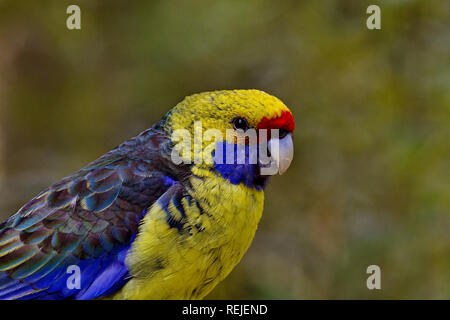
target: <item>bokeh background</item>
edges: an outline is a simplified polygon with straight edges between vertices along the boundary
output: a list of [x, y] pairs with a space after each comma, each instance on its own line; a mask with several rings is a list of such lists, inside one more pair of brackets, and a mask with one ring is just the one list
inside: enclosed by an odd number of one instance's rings
[[[66, 7], [74, 2], [54, 1], [0, 1], [0, 218], [6, 218], [45, 187], [80, 168], [130, 137], [149, 127], [185, 96], [197, 92], [218, 89], [257, 88], [278, 96], [292, 109], [296, 122], [294, 163], [285, 175], [273, 178], [267, 190], [265, 212], [253, 244], [238, 267], [208, 297], [218, 299], [305, 299], [450, 298], [450, 5], [450, 1], [329, 1], [270, 1], [266, 0], [198, 1], [80, 1], [82, 30], [70, 32], [66, 27]], [[382, 289], [370, 291], [366, 288], [366, 267], [372, 264], [380, 265], [382, 273]], [[366, 9], [370, 3], [381, 6], [381, 30], [367, 30]]]

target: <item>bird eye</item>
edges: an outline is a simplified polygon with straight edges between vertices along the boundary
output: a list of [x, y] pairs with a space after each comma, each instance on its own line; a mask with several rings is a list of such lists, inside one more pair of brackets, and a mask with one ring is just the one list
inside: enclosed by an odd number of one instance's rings
[[249, 127], [248, 123], [246, 119], [241, 117], [237, 117], [233, 119], [231, 123], [232, 123], [235, 130], [240, 129], [244, 131], [248, 130], [249, 128]]
[[279, 138], [282, 139], [287, 136], [290, 132], [289, 131], [284, 129], [280, 129], [279, 132]]

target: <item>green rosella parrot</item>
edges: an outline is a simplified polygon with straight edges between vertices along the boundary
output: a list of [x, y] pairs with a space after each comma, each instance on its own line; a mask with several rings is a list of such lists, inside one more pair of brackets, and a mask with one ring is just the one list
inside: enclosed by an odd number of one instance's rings
[[[232, 90], [209, 92], [188, 96], [165, 115], [162, 120], [137, 136], [125, 142], [80, 170], [45, 189], [0, 225], [0, 299], [201, 299], [226, 277], [246, 252], [253, 238], [263, 211], [264, 191], [268, 176], [261, 171], [268, 166], [259, 161], [250, 164], [249, 141], [238, 137], [251, 129], [257, 132], [280, 132], [276, 135], [267, 134], [269, 144], [265, 145], [258, 139], [255, 143], [260, 148], [268, 148], [268, 155], [276, 166], [276, 172], [284, 173], [293, 158], [292, 132], [295, 126], [292, 114], [286, 106], [276, 98], [259, 90]], [[213, 147], [200, 149], [205, 159], [211, 156], [213, 161], [186, 161], [186, 154], [180, 155], [182, 161], [174, 161], [175, 147], [179, 141], [174, 139], [176, 132], [186, 132], [195, 137], [195, 125], [200, 121], [204, 132], [211, 128], [224, 135], [231, 130], [236, 132], [236, 137], [215, 140]], [[231, 145], [235, 156], [238, 150], [233, 146], [244, 145], [246, 161], [239, 163], [235, 157], [224, 163], [216, 156], [223, 147]], [[270, 147], [275, 140], [279, 147], [275, 153]], [[201, 146], [212, 145], [203, 141]]]

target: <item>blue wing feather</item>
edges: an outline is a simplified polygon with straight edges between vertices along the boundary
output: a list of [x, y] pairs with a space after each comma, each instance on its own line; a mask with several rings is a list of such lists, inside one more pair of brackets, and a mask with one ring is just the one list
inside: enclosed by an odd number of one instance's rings
[[[164, 168], [164, 163], [168, 163], [167, 155], [161, 152], [161, 145], [168, 142], [165, 133], [157, 130], [147, 130], [139, 136], [126, 142], [73, 175], [63, 179], [42, 192], [24, 206], [14, 215], [0, 225], [0, 299], [90, 299], [108, 295], [121, 288], [128, 280], [128, 270], [124, 260], [138, 231], [138, 226], [147, 209], [172, 185], [177, 181], [177, 176], [169, 176], [166, 172], [173, 172], [173, 168]], [[70, 265], [75, 265], [79, 268], [81, 285], [78, 289], [67, 285], [72, 274], [67, 270]]]

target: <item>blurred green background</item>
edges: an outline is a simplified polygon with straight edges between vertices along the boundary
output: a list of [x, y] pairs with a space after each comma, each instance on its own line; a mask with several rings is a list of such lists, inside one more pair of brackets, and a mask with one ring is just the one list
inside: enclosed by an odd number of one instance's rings
[[[66, 7], [74, 2], [54, 1], [0, 1], [0, 218], [6, 218], [48, 185], [75, 171], [130, 137], [149, 127], [185, 96], [197, 92], [219, 89], [257, 88], [277, 96], [292, 109], [296, 122], [295, 141], [296, 155], [290, 170], [283, 176], [273, 178], [267, 190], [264, 215], [252, 246], [231, 275], [210, 294], [209, 298], [259, 299], [450, 298], [450, 1], [262, 1], [76, 1], [81, 8], [81, 31], [69, 31], [66, 27]], [[368, 291], [366, 269], [371, 263], [382, 267], [381, 290]], [[381, 6], [381, 30], [367, 30], [366, 9], [371, 3]]]

